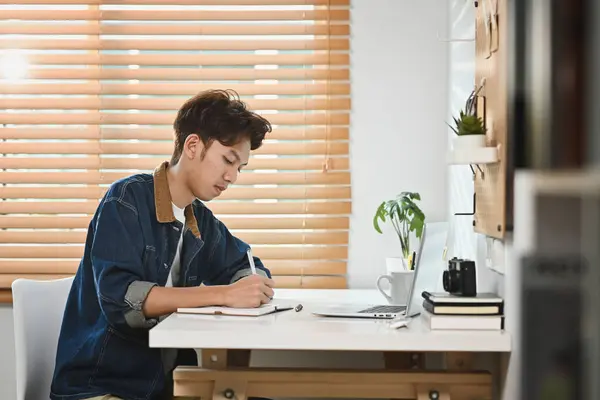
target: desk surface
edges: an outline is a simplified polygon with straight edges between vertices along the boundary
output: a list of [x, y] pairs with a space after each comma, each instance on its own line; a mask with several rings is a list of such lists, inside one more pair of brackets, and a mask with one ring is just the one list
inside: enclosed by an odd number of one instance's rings
[[164, 348], [285, 350], [388, 351], [402, 351], [447, 352], [454, 351], [477, 352], [510, 352], [511, 340], [509, 333], [496, 331], [432, 331], [427, 328], [420, 317], [413, 318], [408, 328], [390, 329], [388, 320], [319, 317], [312, 314], [311, 309], [325, 303], [383, 304], [383, 298], [377, 290], [288, 290], [278, 289], [275, 294], [279, 302], [302, 303], [304, 307], [301, 312], [289, 311], [258, 317], [243, 317], [173, 314], [149, 331], [150, 346]]

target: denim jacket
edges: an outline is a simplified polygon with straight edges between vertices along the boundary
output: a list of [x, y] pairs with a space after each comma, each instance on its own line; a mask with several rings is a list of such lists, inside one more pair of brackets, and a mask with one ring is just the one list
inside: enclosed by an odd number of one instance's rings
[[[158, 319], [146, 318], [142, 311], [142, 305], [152, 286], [165, 286], [176, 252], [180, 233], [183, 228], [183, 244], [181, 255], [180, 286], [227, 285], [251, 273], [246, 253], [248, 245], [232, 235], [226, 227], [198, 200], [185, 209], [185, 225], [178, 221], [173, 214], [165, 161], [151, 174], [137, 174], [115, 182], [103, 197], [89, 226], [83, 255], [67, 300], [57, 349], [55, 370], [51, 388], [51, 400], [74, 400], [109, 394], [126, 399], [161, 399], [169, 397], [171, 373], [165, 373], [160, 349], [148, 347], [148, 330], [158, 323]], [[259, 259], [254, 259], [258, 272], [270, 277], [270, 273]]]

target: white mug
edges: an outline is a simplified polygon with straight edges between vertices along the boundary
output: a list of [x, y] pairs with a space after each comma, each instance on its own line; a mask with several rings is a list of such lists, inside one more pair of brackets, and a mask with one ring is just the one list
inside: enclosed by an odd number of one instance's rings
[[[406, 305], [411, 285], [414, 278], [414, 271], [400, 271], [396, 272], [393, 272], [387, 275], [382, 275], [377, 278], [377, 287], [390, 304], [401, 305]], [[388, 281], [390, 285], [390, 295], [382, 288], [381, 283], [384, 280]]]

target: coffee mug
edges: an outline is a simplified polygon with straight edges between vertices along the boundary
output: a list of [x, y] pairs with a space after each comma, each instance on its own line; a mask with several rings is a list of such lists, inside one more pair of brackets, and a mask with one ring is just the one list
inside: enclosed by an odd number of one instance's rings
[[[399, 271], [397, 272], [393, 272], [389, 274], [379, 276], [377, 280], [377, 287], [390, 304], [401, 305], [407, 305], [408, 296], [414, 277], [414, 271]], [[390, 294], [387, 293], [381, 286], [382, 281], [387, 280], [390, 285]]]

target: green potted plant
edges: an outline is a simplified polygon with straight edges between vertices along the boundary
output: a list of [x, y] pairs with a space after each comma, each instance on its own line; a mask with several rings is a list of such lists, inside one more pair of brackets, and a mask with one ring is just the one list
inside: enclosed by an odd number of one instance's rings
[[456, 135], [454, 139], [454, 149], [475, 148], [486, 147], [486, 134], [483, 119], [474, 114], [465, 113], [461, 109], [459, 116], [459, 118], [453, 117], [455, 126], [449, 125]]
[[473, 90], [465, 103], [464, 109], [459, 111], [459, 118], [453, 117], [454, 126], [448, 125], [456, 135], [453, 142], [454, 149], [468, 149], [486, 147], [486, 134], [485, 121], [477, 115], [478, 99], [478, 95], [484, 86], [480, 86]]
[[388, 269], [397, 270], [401, 265], [405, 271], [411, 269], [408, 259], [412, 256], [411, 237], [411, 232], [419, 241], [422, 237], [425, 221], [425, 215], [416, 202], [421, 200], [420, 194], [412, 192], [402, 192], [393, 199], [384, 201], [378, 206], [373, 219], [373, 225], [375, 230], [379, 233], [383, 233], [380, 227], [379, 223], [389, 221], [392, 225], [398, 237], [400, 244], [402, 257], [398, 258], [389, 258], [385, 261], [388, 265]]

